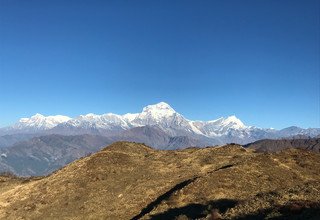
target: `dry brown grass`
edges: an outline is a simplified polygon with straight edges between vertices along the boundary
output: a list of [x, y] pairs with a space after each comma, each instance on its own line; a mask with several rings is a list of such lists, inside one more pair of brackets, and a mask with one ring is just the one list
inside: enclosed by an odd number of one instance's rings
[[262, 217], [288, 215], [288, 209], [299, 209], [302, 214], [311, 210], [316, 212], [320, 196], [320, 155], [300, 150], [288, 150], [283, 152], [271, 154], [256, 153], [236, 145], [232, 145], [223, 147], [198, 149], [192, 148], [174, 151], [164, 151], [154, 150], [142, 144], [123, 142], [118, 142], [99, 152], [74, 162], [47, 177], [25, 181], [18, 178], [0, 177], [0, 219], [130, 219], [136, 217], [136, 219], [190, 219], [194, 218], [213, 219], [231, 219], [237, 217], [255, 216]]

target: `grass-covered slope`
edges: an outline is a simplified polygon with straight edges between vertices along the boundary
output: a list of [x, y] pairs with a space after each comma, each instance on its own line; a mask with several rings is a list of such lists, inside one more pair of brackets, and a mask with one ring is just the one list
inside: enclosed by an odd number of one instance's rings
[[176, 150], [177, 151], [160, 151], [141, 144], [125, 142], [117, 142], [97, 153], [78, 160], [61, 169], [49, 176], [38, 179], [18, 179], [7, 177], [0, 182], [5, 185], [0, 192], [0, 219], [159, 219], [193, 219], [197, 218], [210, 219], [215, 215], [215, 219], [256, 218], [300, 217], [306, 219], [319, 215], [320, 181], [320, 154], [293, 149], [271, 154], [259, 153], [234, 145], [213, 148]]

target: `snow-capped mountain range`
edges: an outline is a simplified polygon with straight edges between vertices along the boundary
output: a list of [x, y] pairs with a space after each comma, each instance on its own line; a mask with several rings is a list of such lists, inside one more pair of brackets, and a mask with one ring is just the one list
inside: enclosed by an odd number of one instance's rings
[[17, 123], [12, 126], [7, 128], [9, 130], [23, 130], [38, 131], [51, 129], [59, 124], [69, 121], [72, 118], [70, 118], [66, 116], [59, 115], [55, 116], [50, 116], [46, 117], [40, 114], [36, 114], [30, 118], [21, 118], [18, 123]]
[[62, 134], [66, 135], [75, 134], [97, 134], [107, 136], [117, 135], [131, 129], [145, 126], [152, 127], [162, 130], [165, 134], [171, 137], [184, 136], [203, 141], [207, 144], [214, 143], [221, 143], [236, 142], [242, 144], [265, 138], [278, 138], [299, 135], [315, 136], [320, 134], [320, 128], [308, 129], [304, 129], [296, 127], [292, 127], [281, 130], [269, 129], [265, 129], [252, 126], [246, 126], [235, 116], [208, 121], [195, 121], [187, 119], [182, 115], [175, 111], [171, 106], [164, 102], [144, 107], [141, 113], [119, 115], [111, 113], [99, 115], [93, 114], [81, 115], [75, 118], [60, 115], [54, 116], [44, 116], [40, 114], [35, 115], [30, 118], [22, 118], [14, 125], [0, 129], [0, 134], [36, 133], [53, 134]]

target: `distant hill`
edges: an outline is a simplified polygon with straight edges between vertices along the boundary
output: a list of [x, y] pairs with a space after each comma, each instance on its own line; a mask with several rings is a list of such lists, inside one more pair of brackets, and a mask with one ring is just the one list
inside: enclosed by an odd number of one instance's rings
[[5, 172], [9, 171], [20, 176], [31, 176], [46, 175], [79, 158], [91, 153], [97, 152], [98, 150], [107, 145], [117, 141], [130, 141], [148, 144], [149, 145], [157, 149], [177, 149], [196, 146], [212, 145], [204, 139], [200, 140], [185, 136], [171, 137], [165, 133], [159, 128], [155, 126], [143, 126], [124, 131], [115, 136], [108, 137], [99, 135], [72, 135], [68, 136], [60, 135], [47, 135], [34, 138], [32, 134], [20, 136], [19, 134], [5, 136], [1, 138], [8, 140], [7, 143], [11, 140], [18, 141], [19, 139], [23, 140], [14, 144], [13, 145], [0, 148], [0, 171]]
[[274, 219], [317, 219], [320, 215], [320, 154], [296, 149], [289, 149], [276, 153], [257, 153], [250, 149], [246, 149], [238, 145], [229, 145], [222, 147], [198, 149], [194, 148], [172, 151], [155, 150], [145, 145], [126, 142], [117, 142], [93, 155], [77, 160], [47, 177], [30, 179], [13, 177], [9, 175], [0, 177], [0, 219], [155, 219]]
[[[47, 135], [33, 138], [13, 144], [12, 146], [0, 148], [0, 172], [5, 172], [9, 171], [20, 176], [31, 176], [46, 175], [79, 158], [98, 151], [103, 147], [117, 141], [129, 141], [147, 144], [156, 149], [162, 149], [171, 150], [182, 149], [190, 147], [218, 146], [222, 144], [214, 142], [210, 139], [196, 137], [182, 136], [171, 137], [156, 126], [144, 126], [130, 129], [122, 132], [115, 136], [108, 137], [99, 135], [73, 135], [69, 136], [59, 135]], [[265, 152], [274, 152], [289, 148], [299, 148], [309, 150], [316, 152], [320, 152], [319, 139], [305, 137], [305, 139], [294, 139], [299, 137], [294, 137], [291, 139], [267, 140], [262, 140], [245, 145], [245, 147]], [[15, 137], [17, 135], [12, 135], [5, 138], [12, 139], [27, 138], [28, 136]]]
[[0, 136], [0, 148], [7, 147], [15, 144], [15, 143], [27, 140], [37, 136], [41, 136], [41, 134], [38, 134], [35, 133], [31, 134], [16, 134]]
[[211, 139], [199, 136], [171, 136], [165, 133], [160, 127], [156, 126], [144, 126], [142, 127], [138, 127], [123, 131], [116, 135], [110, 136], [110, 138], [116, 141], [132, 141], [146, 144], [156, 149], [181, 149], [189, 147], [200, 147], [218, 144], [220, 144], [220, 142], [215, 141]]
[[308, 150], [316, 152], [320, 152], [320, 138], [312, 138], [298, 139], [292, 138], [294, 139], [290, 139], [270, 140], [264, 140], [256, 141], [256, 142], [245, 145], [245, 147], [249, 148], [254, 149], [261, 152], [274, 152], [289, 148], [296, 148]]
[[46, 135], [48, 136], [35, 137], [26, 141], [19, 142], [9, 147], [0, 149], [0, 171], [5, 172], [9, 171], [16, 174], [24, 176], [36, 175], [45, 175], [79, 158], [99, 150], [103, 147], [113, 142], [113, 141], [106, 137], [101, 136], [89, 135], [66, 136], [58, 135]]

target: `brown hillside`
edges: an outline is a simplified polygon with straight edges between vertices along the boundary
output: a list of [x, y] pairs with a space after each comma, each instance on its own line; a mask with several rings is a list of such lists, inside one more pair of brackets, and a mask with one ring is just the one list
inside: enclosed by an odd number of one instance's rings
[[291, 149], [276, 153], [256, 153], [252, 150], [243, 148], [237, 145], [230, 145], [222, 147], [198, 149], [194, 148], [174, 151], [165, 151], [155, 150], [142, 144], [123, 142], [113, 144], [99, 152], [90, 156], [76, 161], [49, 176], [36, 180], [17, 179], [13, 177], [2, 177], [0, 184], [0, 219], [177, 219], [193, 219], [197, 218], [215, 219], [252, 218], [274, 218], [279, 217], [311, 219], [320, 215], [320, 154], [295, 149]]
[[250, 148], [260, 152], [274, 152], [287, 149], [290, 148], [295, 148], [308, 150], [320, 153], [320, 138], [306, 138], [304, 139], [287, 139], [271, 140], [265, 139], [267, 140], [261, 140], [245, 145], [246, 148]]

